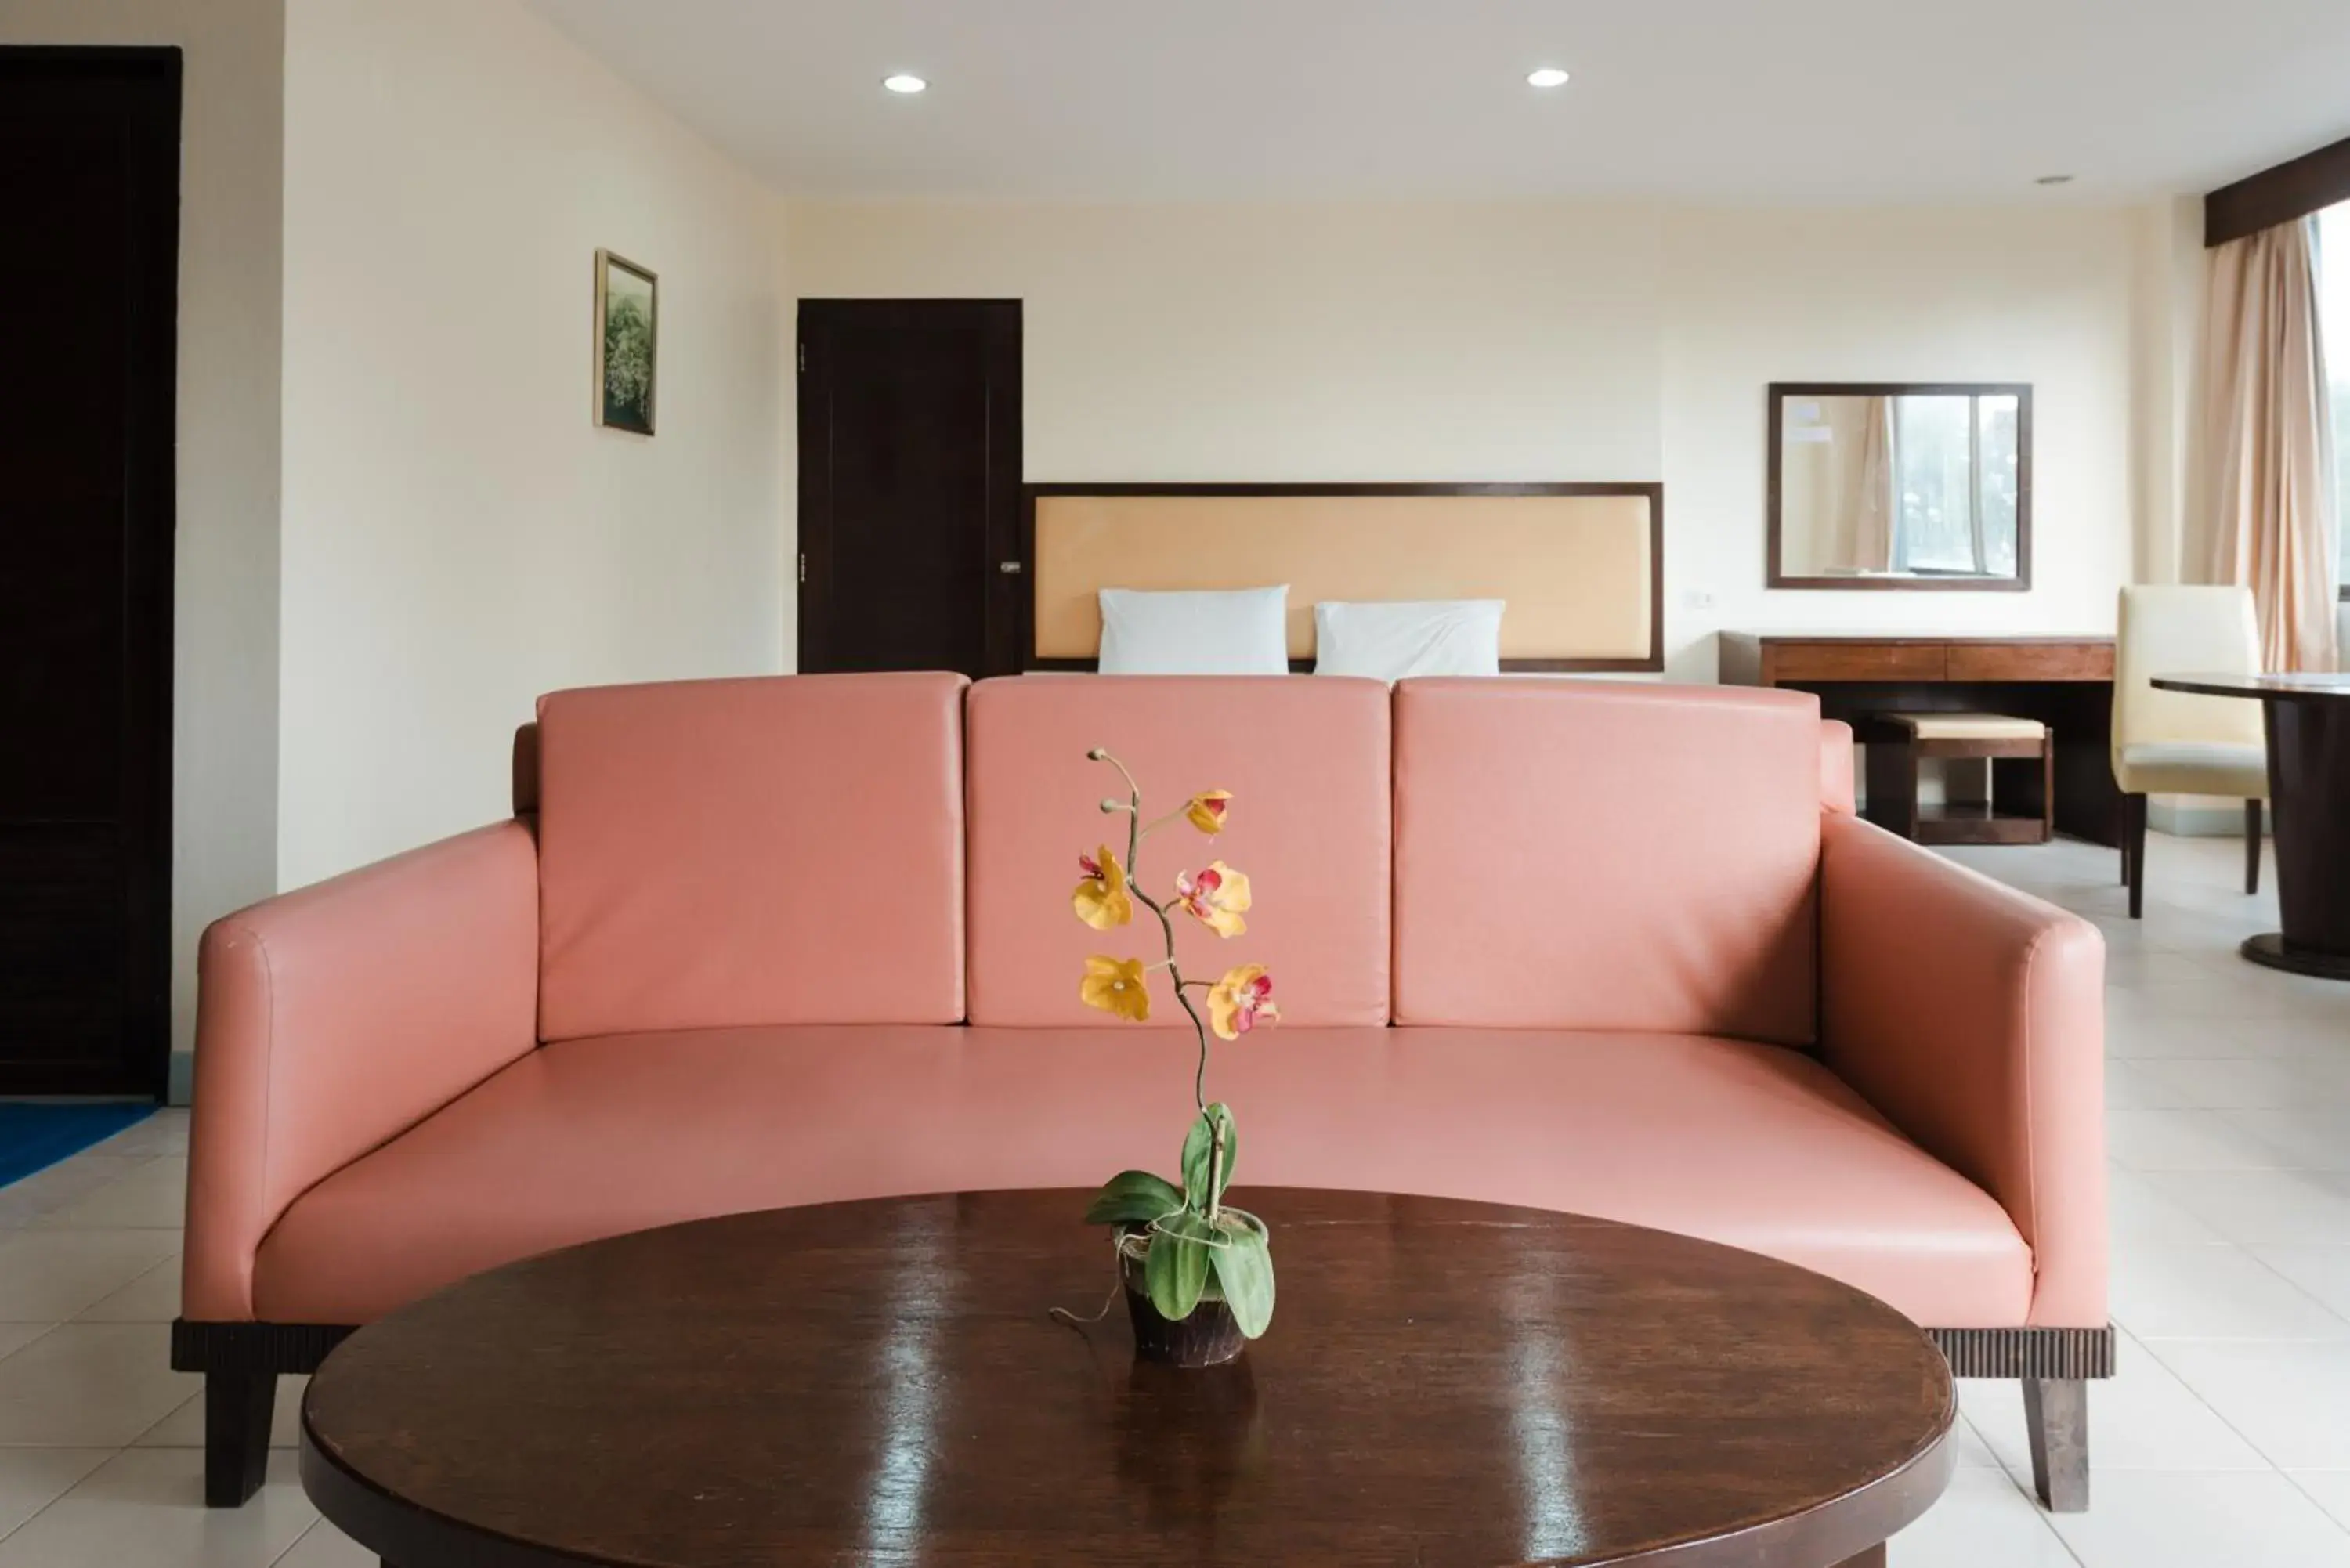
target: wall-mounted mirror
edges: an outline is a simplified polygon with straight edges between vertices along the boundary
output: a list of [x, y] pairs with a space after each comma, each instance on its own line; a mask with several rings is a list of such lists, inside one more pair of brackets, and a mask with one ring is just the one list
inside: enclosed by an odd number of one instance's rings
[[2031, 551], [2031, 388], [2022, 384], [1774, 383], [1769, 388], [1768, 584], [1771, 587], [1947, 590], [2018, 590], [2029, 587]]

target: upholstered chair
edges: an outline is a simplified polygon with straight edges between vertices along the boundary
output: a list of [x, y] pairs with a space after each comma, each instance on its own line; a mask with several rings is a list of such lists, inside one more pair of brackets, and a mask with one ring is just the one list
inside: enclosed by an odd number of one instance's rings
[[2245, 802], [2246, 893], [2258, 892], [2263, 806], [2269, 792], [2261, 703], [2156, 690], [2150, 681], [2159, 675], [2195, 673], [2255, 674], [2262, 668], [2254, 602], [2249, 588], [2220, 586], [2132, 586], [2120, 592], [2117, 653], [2111, 738], [2113, 772], [2125, 802], [2121, 868], [2133, 919], [2142, 917], [2148, 794], [2161, 793], [2241, 798]]

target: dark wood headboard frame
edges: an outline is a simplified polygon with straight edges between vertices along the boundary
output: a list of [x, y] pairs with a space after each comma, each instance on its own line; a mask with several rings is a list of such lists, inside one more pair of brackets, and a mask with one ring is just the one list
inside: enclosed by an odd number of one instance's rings
[[[1272, 497], [1293, 496], [1642, 496], [1648, 502], [1649, 647], [1646, 657], [1635, 659], [1503, 659], [1501, 669], [1511, 673], [1662, 672], [1664, 666], [1664, 495], [1661, 483], [1031, 483], [1024, 486], [1020, 512], [1020, 558], [1029, 567], [1028, 590], [1020, 597], [1019, 645], [1024, 670], [1094, 671], [1097, 659], [1035, 657], [1035, 503], [1042, 496], [1191, 496]], [[1290, 659], [1293, 672], [1310, 672], [1313, 660]]]

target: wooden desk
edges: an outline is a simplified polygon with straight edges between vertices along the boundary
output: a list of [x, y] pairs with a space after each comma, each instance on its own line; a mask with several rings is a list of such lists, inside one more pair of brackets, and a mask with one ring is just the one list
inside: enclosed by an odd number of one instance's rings
[[1720, 635], [1719, 676], [1723, 684], [1801, 689], [1820, 696], [1824, 716], [1852, 722], [1861, 742], [1893, 739], [1872, 732], [1871, 716], [1887, 711], [1995, 711], [2038, 719], [2051, 727], [2055, 745], [2055, 822], [2058, 831], [2101, 844], [2119, 844], [2121, 797], [2112, 777], [2109, 752], [2115, 649], [2112, 638], [2044, 637], [1825, 636], [1725, 631]]

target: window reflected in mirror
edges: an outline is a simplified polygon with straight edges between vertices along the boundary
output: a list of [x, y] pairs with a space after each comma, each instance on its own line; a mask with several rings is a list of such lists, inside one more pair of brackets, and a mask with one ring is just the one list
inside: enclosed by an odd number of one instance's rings
[[1771, 587], [1877, 588], [2021, 588], [2029, 585], [2030, 389], [2020, 385], [1777, 384], [1770, 389], [1769, 581]]

